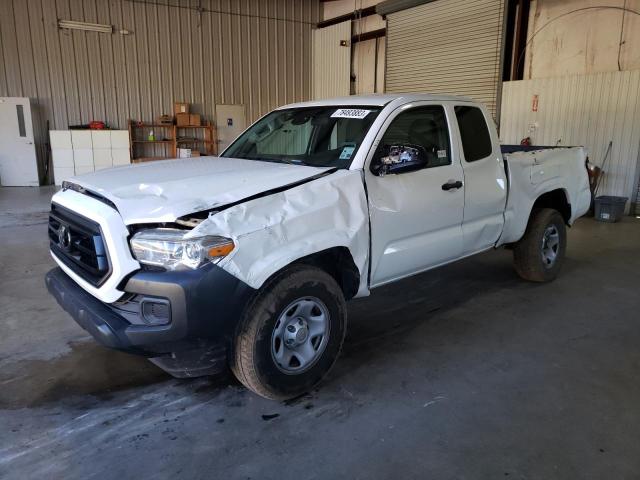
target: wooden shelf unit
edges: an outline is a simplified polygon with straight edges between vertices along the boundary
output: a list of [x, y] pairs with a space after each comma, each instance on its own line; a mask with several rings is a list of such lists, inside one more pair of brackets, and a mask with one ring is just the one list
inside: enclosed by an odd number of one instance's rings
[[[200, 155], [217, 155], [217, 143], [215, 127], [209, 123], [197, 126], [181, 126], [165, 124], [144, 123], [129, 120], [128, 126], [131, 149], [131, 159], [132, 163], [165, 159], [172, 159], [177, 157], [177, 148], [182, 147], [200, 151]], [[156, 140], [149, 140], [148, 135], [153, 129]], [[190, 129], [194, 136], [179, 135], [183, 132], [187, 133]]]

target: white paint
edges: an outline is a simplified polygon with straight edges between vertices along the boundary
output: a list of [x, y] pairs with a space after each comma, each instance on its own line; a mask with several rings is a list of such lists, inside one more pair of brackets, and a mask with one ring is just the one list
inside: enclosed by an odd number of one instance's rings
[[[38, 169], [34, 141], [31, 105], [29, 98], [17, 97], [0, 97], [0, 185], [7, 186], [39, 186]], [[18, 108], [22, 109], [22, 123], [24, 130], [20, 132], [18, 117]]]
[[[578, 147], [556, 150], [546, 150], [514, 153], [505, 156], [509, 166], [509, 194], [505, 214], [505, 227], [498, 244], [513, 243], [521, 238], [525, 231], [533, 204], [538, 197], [546, 192], [560, 189], [564, 192], [571, 207], [571, 217], [568, 224], [573, 224], [576, 219], [585, 214], [589, 208], [591, 199], [585, 163], [586, 154], [583, 148]], [[534, 183], [532, 179], [532, 172], [546, 172]]]
[[228, 204], [262, 192], [300, 181], [323, 172], [329, 169], [218, 157], [196, 157], [187, 159], [157, 161], [100, 171], [70, 180], [104, 196], [115, 203], [126, 224], [157, 222], [171, 222], [184, 215]]
[[341, 170], [316, 180], [282, 192], [240, 204], [211, 216], [192, 231], [189, 236], [208, 235], [220, 235], [234, 239], [236, 247], [232, 253], [221, 261], [218, 265], [254, 288], [259, 288], [269, 276], [301, 257], [333, 247], [344, 247], [348, 248], [359, 271], [361, 280], [359, 295], [367, 294], [367, 270], [369, 234], [366, 201], [361, 172]]
[[117, 289], [118, 285], [126, 275], [140, 268], [140, 264], [131, 256], [128, 240], [129, 232], [121, 217], [117, 212], [107, 205], [86, 195], [70, 190], [61, 190], [53, 196], [52, 202], [62, 206], [98, 223], [102, 231], [112, 269], [112, 273], [98, 289], [80, 277], [69, 268], [52, 253], [52, 257], [56, 262], [75, 282], [92, 295], [104, 302], [109, 303], [116, 301], [122, 296], [123, 292]]
[[[419, 170], [407, 174], [378, 176], [372, 174], [368, 166], [364, 171], [369, 197], [369, 210], [372, 231], [371, 248], [371, 286], [375, 287], [415, 273], [429, 266], [446, 263], [462, 255], [463, 245], [462, 224], [464, 204], [464, 189], [443, 191], [441, 186], [451, 180], [462, 180], [464, 176], [459, 158], [459, 147], [456, 141], [451, 141], [452, 165]], [[380, 129], [374, 143], [378, 144], [389, 126], [397, 116], [411, 108], [432, 105], [442, 105], [444, 102], [428, 101], [415, 101], [401, 105], [384, 117], [384, 123]], [[367, 166], [374, 160], [372, 150], [367, 161]], [[448, 111], [450, 133], [451, 117]]]

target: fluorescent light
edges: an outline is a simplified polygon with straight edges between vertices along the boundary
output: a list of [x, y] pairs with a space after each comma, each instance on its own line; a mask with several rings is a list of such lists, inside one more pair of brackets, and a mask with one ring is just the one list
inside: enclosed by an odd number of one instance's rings
[[58, 27], [60, 28], [76, 30], [91, 31], [103, 33], [107, 33], [111, 34], [113, 31], [112, 25], [97, 24], [91, 23], [68, 20], [58, 20]]

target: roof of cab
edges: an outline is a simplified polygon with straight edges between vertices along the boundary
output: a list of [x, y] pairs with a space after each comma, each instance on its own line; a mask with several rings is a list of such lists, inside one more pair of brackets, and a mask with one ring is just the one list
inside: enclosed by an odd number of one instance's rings
[[472, 102], [473, 100], [468, 97], [439, 94], [398, 93], [396, 94], [380, 94], [356, 95], [326, 99], [295, 103], [281, 106], [277, 109], [308, 107], [333, 106], [384, 106], [393, 101], [400, 100], [404, 103], [416, 101], [453, 101]]

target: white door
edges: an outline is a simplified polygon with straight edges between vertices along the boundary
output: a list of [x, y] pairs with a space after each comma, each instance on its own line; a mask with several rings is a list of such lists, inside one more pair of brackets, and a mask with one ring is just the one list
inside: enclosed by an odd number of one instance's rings
[[218, 142], [218, 154], [222, 153], [246, 128], [245, 105], [216, 105], [216, 123]]
[[462, 227], [464, 240], [463, 254], [467, 255], [487, 249], [495, 245], [503, 230], [507, 193], [507, 182], [504, 164], [495, 128], [489, 128], [488, 122], [492, 121], [488, 113], [475, 106], [461, 104], [453, 107], [458, 129], [461, 146], [461, 156], [465, 179], [465, 203], [463, 223]]
[[[450, 123], [443, 106], [418, 102], [414, 106], [397, 110], [386, 122], [376, 140], [377, 149], [365, 170], [365, 177], [368, 193], [372, 233], [371, 286], [376, 286], [452, 261], [461, 255], [463, 245], [461, 228], [464, 206], [464, 193], [463, 174], [459, 159], [457, 142], [452, 141]], [[428, 160], [426, 167], [419, 170], [396, 174], [376, 175], [370, 166], [375, 164], [377, 158], [384, 157], [392, 146], [417, 146], [422, 148]]]
[[31, 105], [28, 98], [14, 97], [0, 97], [0, 185], [7, 186], [39, 186], [39, 180], [32, 125]]
[[351, 20], [327, 27], [312, 29], [312, 41], [313, 45], [312, 56], [312, 99], [318, 99], [329, 98], [349, 95], [351, 88], [351, 40], [352, 24]]

